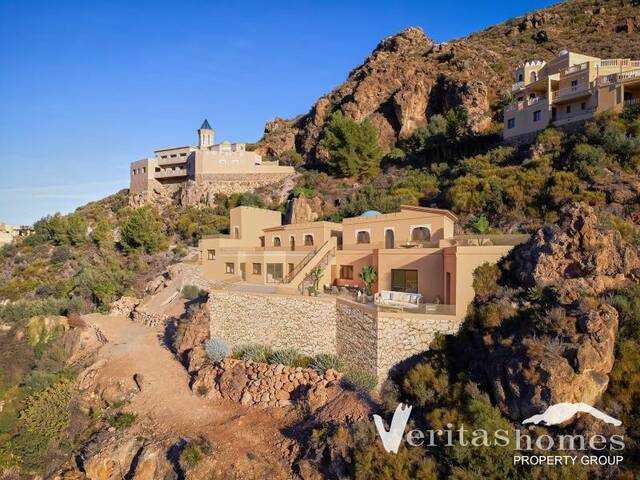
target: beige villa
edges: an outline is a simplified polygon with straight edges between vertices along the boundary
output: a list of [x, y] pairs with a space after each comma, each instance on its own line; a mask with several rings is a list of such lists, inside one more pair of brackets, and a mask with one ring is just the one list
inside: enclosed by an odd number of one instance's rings
[[504, 125], [503, 136], [505, 140], [515, 143], [531, 141], [535, 133], [550, 126], [564, 127], [576, 125], [592, 118], [595, 114], [609, 110], [621, 111], [624, 106], [640, 102], [640, 60], [619, 59], [604, 59], [562, 50], [558, 56], [548, 62], [538, 60], [528, 61], [519, 65], [515, 72], [515, 81], [512, 88], [516, 101], [504, 109]]
[[[344, 219], [341, 223], [322, 221], [282, 225], [280, 212], [244, 206], [230, 210], [230, 236], [203, 237], [199, 244], [201, 269], [204, 277], [213, 285], [208, 291], [211, 316], [210, 335], [222, 338], [233, 347], [249, 344], [264, 344], [276, 349], [293, 348], [308, 355], [326, 353], [338, 355], [349, 367], [363, 370], [375, 375], [380, 385], [390, 372], [426, 350], [436, 334], [454, 334], [463, 322], [468, 306], [474, 297], [473, 272], [480, 264], [496, 262], [528, 236], [516, 235], [474, 236], [454, 234], [456, 217], [451, 211], [403, 205], [398, 212], [385, 214], [369, 211], [358, 217]], [[358, 293], [364, 286], [359, 277], [362, 267], [372, 265], [378, 272], [374, 300]], [[310, 271], [320, 266], [322, 273], [318, 297], [308, 291]]]
[[443, 312], [457, 316], [463, 315], [474, 294], [472, 286], [472, 273], [476, 267], [486, 262], [496, 262], [512, 248], [514, 236], [500, 236], [494, 239], [454, 235], [454, 225], [457, 218], [451, 211], [404, 205], [395, 213], [368, 212], [358, 217], [345, 219], [340, 223], [322, 221], [282, 225], [280, 212], [244, 206], [232, 208], [230, 218], [230, 235], [226, 237], [205, 237], [200, 242], [201, 264], [206, 278], [243, 285], [265, 293], [302, 294], [308, 285], [309, 272], [317, 266], [324, 267], [320, 285], [327, 292], [365, 287], [359, 275], [364, 266], [373, 265], [379, 275], [373, 291], [388, 291], [420, 294], [419, 309]]
[[241, 185], [251, 178], [261, 178], [269, 180], [281, 179], [293, 173], [293, 167], [279, 165], [277, 161], [265, 162], [259, 154], [247, 150], [245, 144], [225, 141], [219, 144], [214, 144], [214, 132], [206, 118], [198, 131], [198, 146], [189, 145], [156, 150], [154, 157], [132, 162], [130, 168], [130, 193], [137, 194], [150, 191], [157, 187], [170, 187], [183, 184], [189, 180], [197, 182], [217, 181], [236, 182]]

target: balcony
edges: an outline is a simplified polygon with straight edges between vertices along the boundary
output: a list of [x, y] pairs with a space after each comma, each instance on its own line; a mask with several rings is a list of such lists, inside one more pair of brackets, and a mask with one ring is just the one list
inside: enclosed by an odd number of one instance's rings
[[154, 172], [154, 178], [158, 179], [159, 178], [169, 178], [187, 176], [187, 168], [177, 168], [175, 169], [164, 169], [159, 172]]
[[593, 94], [593, 89], [590, 83], [589, 86], [581, 85], [577, 85], [553, 91], [549, 92], [552, 103], [566, 101], [586, 96], [589, 96]]
[[588, 70], [589, 66], [589, 62], [585, 62], [580, 64], [574, 65], [566, 69], [565, 70], [563, 74], [568, 75], [585, 70]]
[[511, 88], [512, 93], [513, 92], [518, 91], [524, 88], [525, 87], [525, 83], [524, 81], [521, 81], [514, 83]]
[[543, 101], [548, 97], [544, 96], [539, 96], [537, 97], [529, 98], [529, 99], [514, 103], [506, 107], [505, 108], [504, 113], [509, 113], [515, 111], [521, 111], [531, 106], [536, 105]]

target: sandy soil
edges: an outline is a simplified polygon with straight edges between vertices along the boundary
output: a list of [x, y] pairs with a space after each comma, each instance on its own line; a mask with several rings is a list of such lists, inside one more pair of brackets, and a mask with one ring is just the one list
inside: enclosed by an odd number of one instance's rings
[[283, 435], [283, 430], [299, 420], [293, 412], [280, 409], [256, 410], [232, 402], [208, 400], [197, 396], [190, 390], [188, 373], [164, 345], [156, 330], [135, 323], [123, 317], [107, 316], [95, 314], [86, 316], [85, 320], [99, 328], [109, 341], [99, 350], [98, 359], [106, 362], [97, 374], [96, 382], [120, 382], [134, 388], [134, 374], [142, 375], [143, 388], [125, 409], [138, 415], [139, 419], [150, 425], [157, 437], [172, 438], [191, 438], [205, 435], [213, 445], [214, 451], [210, 463], [216, 478], [292, 478], [291, 461], [296, 449], [294, 440]]

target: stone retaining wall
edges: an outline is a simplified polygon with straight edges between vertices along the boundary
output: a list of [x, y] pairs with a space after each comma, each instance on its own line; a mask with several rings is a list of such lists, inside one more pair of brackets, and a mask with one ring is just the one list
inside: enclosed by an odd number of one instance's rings
[[250, 344], [264, 344], [276, 349], [293, 348], [307, 355], [314, 355], [318, 353], [336, 353], [336, 316], [335, 299], [324, 300], [308, 297], [234, 292], [228, 291], [209, 291], [209, 302], [211, 309], [211, 336], [222, 337], [232, 347]]
[[232, 347], [250, 344], [264, 344], [276, 349], [293, 348], [307, 355], [322, 353], [337, 354], [349, 367], [368, 371], [376, 376], [381, 384], [392, 367], [405, 360], [428, 349], [431, 342], [437, 333], [452, 334], [460, 328], [461, 321], [451, 316], [435, 314], [431, 315], [400, 312], [379, 312], [374, 308], [339, 298], [317, 299], [310, 297], [249, 293], [217, 290], [210, 292], [209, 303], [211, 307], [211, 335], [223, 338]]
[[432, 318], [408, 314], [392, 313], [381, 313], [377, 316], [377, 369], [376, 374], [381, 383], [393, 366], [411, 357], [427, 350], [436, 334], [453, 334], [457, 332], [462, 322], [458, 320], [451, 320], [435, 316]]
[[290, 367], [279, 364], [276, 365], [231, 359], [227, 358], [219, 362], [203, 366], [198, 372], [192, 384], [193, 391], [209, 398], [225, 398], [242, 404], [263, 407], [283, 407], [291, 405], [292, 400], [307, 399], [311, 396], [324, 396], [323, 389], [340, 383], [340, 373], [328, 369], [324, 374], [312, 369], [307, 369]]

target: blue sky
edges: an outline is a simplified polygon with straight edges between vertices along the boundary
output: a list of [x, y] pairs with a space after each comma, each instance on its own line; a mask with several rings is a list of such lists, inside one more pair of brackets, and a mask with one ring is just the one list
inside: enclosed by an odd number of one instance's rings
[[128, 186], [128, 162], [151, 155], [155, 148], [195, 143], [195, 130], [206, 116], [216, 131], [217, 140], [254, 141], [261, 136], [265, 122], [277, 116], [287, 118], [306, 111], [317, 98], [343, 81], [351, 69], [360, 64], [381, 39], [410, 26], [420, 26], [437, 42], [464, 36], [484, 27], [553, 3], [549, 1], [369, 1], [278, 1], [260, 2], [174, 1], [72, 1], [0, 0], [0, 222], [30, 223], [48, 213], [67, 212]]

